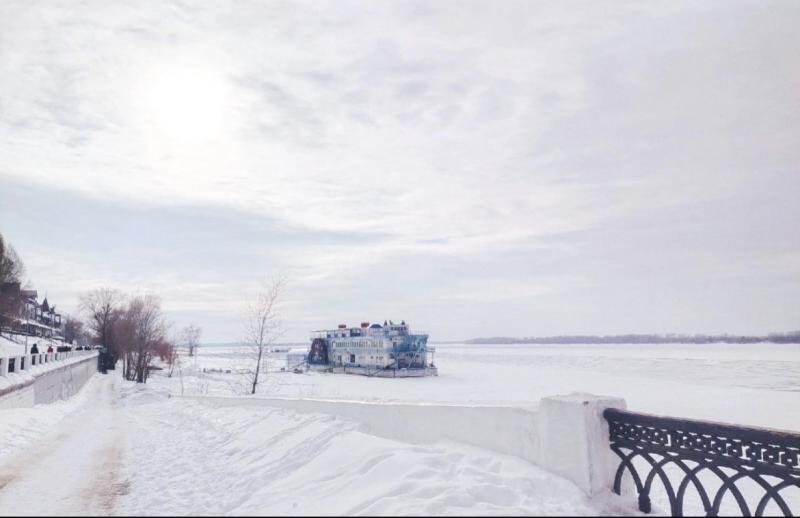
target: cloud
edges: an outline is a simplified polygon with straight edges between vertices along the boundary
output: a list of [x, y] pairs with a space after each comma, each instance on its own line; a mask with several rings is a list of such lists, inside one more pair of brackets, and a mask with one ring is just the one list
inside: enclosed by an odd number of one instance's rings
[[[274, 240], [269, 252], [258, 247], [263, 266], [290, 272], [299, 287], [327, 286], [342, 289], [369, 272], [389, 271], [397, 261], [415, 265], [536, 254], [569, 259], [576, 249], [592, 255], [597, 235], [611, 234], [621, 242], [619, 254], [629, 253], [632, 237], [612, 231], [655, 215], [723, 203], [771, 204], [764, 192], [800, 189], [800, 107], [795, 98], [800, 78], [799, 6], [793, 2], [730, 2], [717, 2], [459, 2], [240, 2], [205, 4], [180, 1], [139, 3], [136, 7], [113, 3], [3, 2], [0, 11], [0, 183], [23, 183], [70, 192], [70, 196], [163, 215], [189, 207], [287, 230], [254, 234]], [[175, 307], [195, 308], [185, 300], [204, 290], [219, 291], [227, 269], [175, 274], [177, 266], [164, 259], [142, 274], [175, 286]], [[476, 282], [452, 285], [451, 296], [480, 299], [511, 284], [500, 260]], [[764, 264], [784, 265], [798, 248], [775, 250], [774, 243], [793, 237], [786, 218], [777, 215]], [[251, 226], [214, 221], [210, 228], [236, 229], [237, 239], [221, 240], [242, 263], [252, 247]], [[702, 237], [710, 248], [703, 264], [720, 264], [728, 250], [714, 235], [729, 215], [718, 212]], [[592, 265], [577, 262], [569, 279], [595, 276]], [[671, 235], [674, 222], [663, 220], [649, 231]], [[529, 286], [529, 272], [519, 270], [520, 286]], [[96, 265], [98, 256], [85, 255], [74, 259]], [[602, 259], [612, 265], [626, 260], [611, 254]], [[166, 250], [171, 244], [154, 241], [152, 250]]]

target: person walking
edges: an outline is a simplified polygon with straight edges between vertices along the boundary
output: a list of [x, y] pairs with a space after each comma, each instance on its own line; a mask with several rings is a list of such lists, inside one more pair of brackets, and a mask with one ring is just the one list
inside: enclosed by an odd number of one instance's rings
[[36, 343], [34, 343], [31, 348], [30, 350], [30, 354], [39, 354], [38, 344]]
[[48, 353], [52, 353], [53, 351], [52, 345], [48, 345], [48, 347], [46, 351]]

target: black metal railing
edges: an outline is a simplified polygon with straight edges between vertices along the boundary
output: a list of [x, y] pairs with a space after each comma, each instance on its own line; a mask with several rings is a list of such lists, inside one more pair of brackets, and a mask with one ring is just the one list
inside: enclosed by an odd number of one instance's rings
[[[766, 513], [790, 516], [800, 512], [800, 434], [709, 422], [655, 416], [607, 408], [603, 414], [609, 425], [611, 449], [622, 459], [615, 473], [613, 490], [620, 495], [625, 474], [630, 475], [638, 497], [640, 511], [650, 513], [654, 486], [663, 486], [658, 495], [674, 517], [703, 512], [708, 516], [729, 515], [737, 504], [742, 516], [762, 516]], [[687, 506], [686, 497], [693, 487], [694, 493], [691, 504]]]

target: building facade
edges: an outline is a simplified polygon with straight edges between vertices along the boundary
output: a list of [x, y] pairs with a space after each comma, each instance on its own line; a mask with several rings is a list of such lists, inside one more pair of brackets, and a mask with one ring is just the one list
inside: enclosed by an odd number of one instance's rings
[[38, 291], [33, 289], [21, 289], [19, 283], [6, 283], [1, 289], [2, 303], [2, 325], [10, 331], [34, 336], [62, 338], [63, 334], [63, 328], [62, 315], [56, 311], [55, 305], [51, 306], [46, 296], [40, 304], [38, 300]]

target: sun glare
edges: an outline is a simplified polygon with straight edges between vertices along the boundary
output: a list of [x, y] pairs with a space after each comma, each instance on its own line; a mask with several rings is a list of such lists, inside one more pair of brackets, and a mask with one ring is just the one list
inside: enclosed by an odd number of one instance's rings
[[195, 141], [213, 138], [221, 132], [225, 117], [226, 86], [223, 78], [216, 74], [201, 69], [181, 68], [173, 67], [162, 71], [154, 77], [149, 89], [147, 99], [150, 111], [150, 119], [161, 133], [170, 139], [186, 141]]

